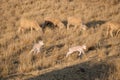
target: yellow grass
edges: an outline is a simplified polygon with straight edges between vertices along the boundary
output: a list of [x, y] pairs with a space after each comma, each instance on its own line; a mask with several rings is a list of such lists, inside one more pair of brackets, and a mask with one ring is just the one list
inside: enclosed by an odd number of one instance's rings
[[[0, 79], [7, 80], [35, 80], [37, 79], [42, 80], [119, 80], [120, 78], [120, 41], [120, 32], [117, 36], [106, 38], [106, 34], [107, 28], [103, 25], [108, 21], [119, 21], [120, 15], [120, 0], [21, 0], [1, 0], [0, 4], [1, 8], [0, 13], [1, 17], [0, 18]], [[60, 29], [55, 27], [51, 28], [49, 25], [44, 28], [44, 33], [38, 32], [34, 30], [31, 34], [29, 30], [22, 34], [18, 34], [17, 32], [19, 25], [19, 20], [23, 17], [34, 19], [38, 21], [40, 25], [44, 23], [44, 17], [49, 16], [59, 18], [65, 24], [65, 28]], [[67, 20], [68, 16], [77, 16], [81, 18], [87, 26], [89, 28], [85, 31], [80, 29], [79, 27], [75, 30], [73, 26], [67, 31]], [[65, 56], [69, 48], [75, 46], [82, 45], [86, 43], [87, 49], [85, 52], [87, 56], [83, 55], [80, 57], [78, 57], [78, 51], [66, 58]], [[43, 40], [45, 44], [40, 54], [28, 54], [32, 48], [34, 44], [38, 42], [39, 40]]]

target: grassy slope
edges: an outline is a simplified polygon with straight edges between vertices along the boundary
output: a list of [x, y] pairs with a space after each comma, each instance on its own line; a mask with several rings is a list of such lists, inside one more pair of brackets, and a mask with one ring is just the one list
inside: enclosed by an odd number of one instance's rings
[[[1, 0], [0, 5], [1, 8], [0, 13], [1, 17], [0, 18], [0, 74], [1, 78], [12, 79], [28, 79], [33, 80], [31, 79], [50, 80], [73, 80], [77, 79], [86, 80], [93, 80], [97, 79], [104, 80], [116, 80], [120, 79], [119, 75], [120, 73], [119, 55], [120, 51], [120, 37], [109, 38], [105, 38], [105, 28], [102, 24], [106, 21], [112, 20], [114, 21], [118, 21], [120, 17], [120, 1], [118, 0], [20, 0]], [[39, 32], [35, 32], [35, 31], [31, 34], [30, 32], [23, 34], [18, 34], [17, 31], [19, 24], [19, 19], [22, 17], [32, 18], [37, 20], [40, 24], [43, 23], [43, 19], [47, 16], [49, 16], [59, 18], [63, 21], [67, 21], [66, 20], [68, 16], [74, 16], [82, 18], [82, 19], [87, 25], [89, 27], [87, 31], [80, 31], [80, 29], [72, 30], [72, 28], [68, 31], [67, 32], [65, 28], [61, 31], [60, 32], [57, 28], [55, 29], [46, 28], [44, 33], [43, 35]], [[79, 45], [83, 45], [81, 44], [86, 44], [88, 49], [86, 52], [86, 56], [82, 56], [82, 58], [78, 58], [76, 53], [72, 55], [65, 59], [65, 55], [68, 50], [68, 48], [74, 46]], [[41, 37], [45, 44], [44, 48], [41, 54], [35, 55], [28, 55], [28, 54], [32, 47], [34, 43], [36, 43]]]

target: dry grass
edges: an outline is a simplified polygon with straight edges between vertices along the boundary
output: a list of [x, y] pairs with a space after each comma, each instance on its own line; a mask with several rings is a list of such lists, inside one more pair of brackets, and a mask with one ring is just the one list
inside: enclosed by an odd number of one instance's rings
[[[21, 79], [22, 80], [26, 79], [29, 80], [37, 80], [35, 79], [44, 80], [79, 80], [77, 79], [86, 80], [119, 80], [120, 78], [119, 76], [120, 72], [120, 63], [119, 65], [120, 57], [120, 34], [116, 37], [111, 37], [107, 38], [105, 37], [106, 29], [102, 24], [103, 24], [107, 21], [118, 21], [120, 16], [120, 1], [118, 0], [34, 0], [1, 0], [0, 5], [1, 9], [0, 12], [1, 17], [0, 18], [0, 79], [15, 80]], [[43, 23], [44, 19], [47, 16], [56, 17], [60, 19], [64, 22], [65, 25], [67, 25], [66, 21], [68, 16], [75, 16], [80, 17], [87, 26], [89, 28], [85, 31], [81, 31], [79, 27], [76, 29], [74, 31], [72, 26], [68, 31], [64, 28], [62, 29], [54, 28], [50, 28], [48, 25], [44, 30], [44, 35], [39, 32], [34, 31], [33, 30], [32, 35], [29, 30], [22, 34], [18, 34], [17, 32], [19, 25], [19, 21], [21, 17], [25, 17], [33, 19], [35, 19], [41, 24]], [[67, 58], [65, 58], [65, 56], [68, 50], [68, 48], [79, 45], [84, 45], [82, 44], [86, 44], [87, 47], [86, 56], [81, 56], [80, 59], [77, 55], [77, 51], [76, 53], [71, 55]], [[28, 55], [29, 52], [34, 44], [35, 43], [39, 41], [41, 38], [44, 42], [45, 44], [44, 46], [41, 54], [32, 55], [32, 54]]]

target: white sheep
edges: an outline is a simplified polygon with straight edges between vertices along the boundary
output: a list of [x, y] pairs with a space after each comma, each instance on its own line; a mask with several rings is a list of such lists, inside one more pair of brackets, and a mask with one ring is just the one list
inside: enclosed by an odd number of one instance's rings
[[21, 18], [20, 21], [19, 25], [20, 24], [18, 31], [19, 33], [24, 31], [28, 29], [32, 30], [31, 31], [31, 33], [34, 28], [36, 31], [42, 31], [42, 30], [37, 21], [35, 20], [25, 18]]
[[116, 32], [116, 35], [117, 37], [120, 31], [120, 22], [119, 22], [110, 21], [106, 23], [105, 26], [107, 27], [107, 31], [106, 35], [109, 36], [109, 34], [112, 38], [114, 36], [113, 33], [114, 32]]
[[38, 43], [34, 44], [34, 45], [31, 51], [29, 52], [32, 53], [33, 51], [34, 54], [37, 53], [41, 52], [41, 48], [44, 44], [43, 41], [39, 41]]
[[65, 26], [60, 19], [50, 17], [46, 17], [44, 18], [45, 22], [47, 21], [53, 23], [55, 27], [64, 28], [65, 28]]
[[69, 26], [72, 25], [73, 25], [75, 29], [79, 26], [81, 29], [86, 30], [87, 28], [87, 26], [83, 24], [82, 20], [78, 18], [74, 17], [70, 16], [72, 17], [68, 17], [67, 19], [68, 23], [67, 26], [67, 30], [69, 30]]
[[85, 54], [84, 50], [86, 50], [86, 46], [84, 45], [81, 46], [77, 46], [70, 48], [69, 49], [69, 50], [66, 55], [66, 57], [67, 57], [74, 52], [77, 51], [79, 52], [79, 57], [82, 53]]

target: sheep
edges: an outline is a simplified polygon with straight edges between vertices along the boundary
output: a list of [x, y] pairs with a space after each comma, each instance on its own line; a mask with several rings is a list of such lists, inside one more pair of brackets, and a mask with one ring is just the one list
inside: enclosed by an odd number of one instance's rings
[[44, 19], [46, 23], [47, 21], [53, 23], [55, 27], [56, 27], [56, 26], [60, 28], [60, 29], [65, 28], [65, 25], [60, 21], [62, 20], [50, 17], [45, 17]]
[[42, 31], [42, 30], [37, 21], [31, 19], [21, 18], [20, 21], [20, 25], [18, 31], [19, 33], [24, 31], [28, 29], [31, 29], [31, 33], [34, 28], [36, 31]]
[[77, 26], [80, 26], [81, 29], [86, 30], [87, 28], [87, 26], [82, 23], [82, 20], [71, 16], [72, 17], [68, 17], [67, 19], [68, 23], [67, 26], [67, 30], [69, 30], [69, 26], [72, 25], [75, 27], [76, 30]]
[[106, 36], [107, 36], [111, 35], [109, 36], [114, 37], [113, 32], [117, 33], [116, 34], [115, 36], [117, 36], [119, 34], [120, 30], [120, 23], [118, 22], [108, 21], [110, 22], [105, 23], [106, 27], [107, 27], [107, 31]]
[[74, 52], [77, 51], [79, 52], [79, 57], [82, 53], [85, 54], [84, 50], [86, 50], [86, 46], [84, 45], [81, 46], [77, 46], [70, 48], [69, 49], [69, 50], [66, 55], [66, 57], [67, 57]]
[[33, 48], [32, 49], [29, 53], [32, 53], [33, 51], [33, 54], [41, 52], [41, 48], [44, 44], [43, 41], [40, 40], [38, 43], [34, 44]]

